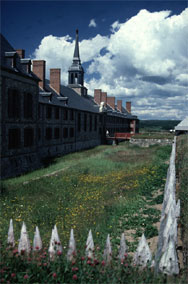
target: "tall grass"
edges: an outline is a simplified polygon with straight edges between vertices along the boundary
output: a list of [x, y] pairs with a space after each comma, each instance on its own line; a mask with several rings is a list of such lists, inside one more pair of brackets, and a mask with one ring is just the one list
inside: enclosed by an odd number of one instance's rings
[[[4, 274], [7, 280], [17, 280], [21, 283], [62, 283], [72, 283], [76, 282], [81, 283], [166, 283], [166, 276], [155, 276], [151, 268], [142, 272], [131, 264], [130, 259], [126, 259], [123, 264], [118, 263], [116, 257], [121, 233], [134, 228], [133, 241], [127, 243], [130, 251], [135, 251], [140, 236], [144, 232], [148, 239], [158, 234], [155, 224], [160, 218], [160, 211], [149, 206], [162, 202], [162, 196], [153, 198], [157, 190], [163, 190], [168, 166], [166, 162], [169, 158], [172, 146], [153, 146], [146, 149], [123, 143], [116, 147], [110, 146], [101, 146], [94, 149], [68, 155], [55, 160], [55, 164], [51, 165], [47, 170], [39, 170], [21, 177], [4, 181], [1, 197], [0, 233], [1, 245], [6, 242], [9, 219], [14, 218], [15, 239], [18, 240], [22, 222], [25, 221], [28, 229], [30, 239], [32, 239], [35, 226], [39, 226], [40, 231], [44, 246], [48, 247], [52, 227], [56, 224], [65, 251], [66, 252], [70, 229], [74, 228], [77, 247], [81, 251], [74, 263], [67, 264], [65, 260], [65, 252], [54, 263], [47, 262], [46, 250], [35, 260], [12, 258], [3, 250], [3, 257], [2, 262], [7, 268]], [[94, 263], [89, 260], [82, 260], [84, 246], [89, 228], [92, 229], [96, 252], [96, 259]], [[113, 251], [113, 262], [109, 268], [102, 265], [102, 253], [105, 245], [106, 235], [110, 233]], [[59, 171], [55, 174], [43, 177], [43, 174], [50, 173], [55, 170]], [[173, 281], [168, 283], [177, 283]]]
[[[8, 180], [4, 182], [4, 190], [1, 200], [0, 233], [3, 240], [7, 233], [9, 218], [14, 220], [16, 238], [19, 239], [19, 232], [22, 222], [25, 221], [29, 229], [30, 237], [32, 237], [35, 226], [38, 225], [41, 231], [42, 238], [45, 242], [49, 241], [52, 226], [56, 223], [60, 231], [60, 235], [65, 243], [68, 241], [70, 228], [74, 228], [77, 236], [77, 240], [81, 243], [87, 234], [88, 229], [92, 228], [99, 242], [104, 241], [107, 233], [115, 234], [125, 229], [119, 225], [118, 219], [123, 217], [129, 210], [130, 202], [137, 207], [137, 200], [143, 205], [142, 197], [151, 198], [153, 190], [157, 189], [163, 185], [167, 167], [164, 161], [169, 158], [171, 147], [167, 146], [161, 147], [157, 146], [153, 146], [148, 149], [131, 146], [127, 143], [122, 143], [119, 147], [105, 146], [101, 146], [94, 149], [83, 152], [71, 154], [56, 160], [56, 167], [53, 165], [48, 168], [49, 173], [55, 169], [62, 170], [53, 175], [42, 177], [43, 170], [35, 171], [36, 175], [32, 175], [28, 174], [24, 176]], [[140, 226], [138, 236], [145, 230]], [[41, 176], [36, 180], [35, 178]]]

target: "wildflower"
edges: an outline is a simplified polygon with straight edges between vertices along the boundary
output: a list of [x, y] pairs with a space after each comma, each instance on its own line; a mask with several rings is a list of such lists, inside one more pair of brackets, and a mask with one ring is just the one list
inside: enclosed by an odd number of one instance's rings
[[74, 274], [72, 278], [74, 279], [72, 280], [77, 280], [78, 278], [76, 274]]
[[128, 263], [124, 263], [126, 264], [123, 266], [128, 267]]
[[82, 256], [81, 259], [83, 262], [85, 259], [85, 257]]
[[47, 266], [47, 263], [43, 263], [43, 266]]
[[96, 259], [94, 259], [94, 264], [97, 265], [99, 264], [99, 261]]
[[28, 279], [29, 277], [26, 273], [24, 276], [24, 279]]
[[60, 252], [59, 250], [57, 253], [58, 256], [61, 256], [62, 254], [61, 250]]
[[23, 250], [25, 249], [21, 250], [21, 255], [24, 255], [25, 254], [25, 250]]
[[34, 248], [37, 250], [39, 250], [39, 247], [37, 246]]
[[52, 277], [55, 278], [57, 277], [57, 274], [55, 273], [53, 273]]
[[74, 261], [72, 261], [72, 265], [75, 265], [76, 262]]
[[91, 265], [91, 261], [89, 259], [87, 262], [88, 265]]
[[18, 250], [16, 249], [14, 249], [13, 252], [14, 255], [18, 253]]
[[101, 262], [102, 266], [105, 266], [105, 261], [104, 260]]
[[11, 273], [11, 278], [15, 278], [16, 276], [16, 274], [15, 273]]

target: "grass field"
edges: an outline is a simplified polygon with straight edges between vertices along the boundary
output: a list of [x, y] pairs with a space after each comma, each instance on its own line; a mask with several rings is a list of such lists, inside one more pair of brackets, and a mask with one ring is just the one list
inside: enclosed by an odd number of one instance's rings
[[[44, 246], [48, 247], [52, 228], [56, 223], [65, 255], [71, 228], [74, 228], [77, 247], [83, 253], [88, 231], [92, 229], [95, 246], [99, 249], [100, 254], [99, 259], [101, 258], [107, 234], [110, 233], [114, 260], [117, 253], [121, 233], [133, 230], [132, 241], [127, 241], [130, 251], [135, 251], [140, 236], [144, 232], [147, 238], [152, 238], [158, 234], [155, 224], [160, 218], [160, 211], [152, 207], [157, 204], [162, 203], [163, 193], [169, 158], [172, 146], [159, 146], [155, 145], [148, 148], [139, 148], [126, 142], [116, 146], [100, 146], [93, 149], [68, 155], [54, 160], [52, 165], [20, 177], [4, 181], [2, 185], [0, 225], [0, 239], [4, 248], [10, 217], [14, 220], [15, 237], [18, 241], [22, 222], [26, 222], [30, 239], [32, 240], [36, 224], [39, 227]], [[113, 269], [99, 270], [86, 269], [83, 276], [83, 264], [79, 262], [79, 271], [76, 275], [81, 279], [78, 283], [123, 283], [129, 279], [129, 283], [158, 283], [165, 283], [156, 281], [156, 277], [148, 271], [143, 274], [127, 263], [122, 268], [114, 264]], [[58, 263], [48, 267], [43, 275], [38, 272], [37, 267], [38, 263], [26, 266], [22, 261], [20, 265], [15, 266], [5, 258], [7, 268], [6, 279], [11, 279], [11, 269], [15, 271], [20, 283], [39, 283], [44, 279], [43, 283], [63, 283], [73, 283], [73, 275], [75, 271], [61, 262], [61, 270]], [[29, 274], [28, 282], [24, 282], [23, 275]], [[54, 270], [58, 277], [53, 277]], [[160, 195], [155, 194], [161, 189]], [[43, 264], [46, 259], [39, 262]]]
[[140, 125], [140, 132], [150, 132], [169, 131], [170, 129], [174, 129], [174, 127], [181, 121], [179, 120], [140, 120], [139, 127]]
[[[88, 229], [92, 228], [95, 234], [97, 242], [103, 241], [107, 233], [111, 233], [115, 237], [125, 229], [131, 229], [136, 224], [140, 222], [138, 218], [130, 218], [130, 222], [123, 222], [120, 227], [118, 220], [136, 209], [144, 206], [145, 201], [143, 197], [152, 198], [152, 191], [163, 186], [167, 168], [167, 165], [163, 162], [168, 159], [171, 148], [170, 146], [161, 147], [157, 146], [152, 147], [148, 150], [131, 146], [126, 142], [117, 147], [107, 146], [100, 146], [94, 149], [83, 152], [73, 154], [57, 159], [55, 163], [47, 169], [43, 169], [27, 175], [5, 181], [3, 185], [4, 189], [2, 196], [1, 203], [2, 212], [0, 220], [1, 228], [1, 235], [5, 236], [7, 232], [9, 219], [13, 218], [15, 226], [15, 234], [18, 239], [22, 221], [26, 222], [31, 238], [35, 227], [37, 224], [41, 231], [42, 239], [48, 243], [50, 238], [51, 228], [56, 224], [63, 242], [67, 244], [69, 233], [71, 228], [75, 229], [76, 237], [78, 243], [85, 240]], [[140, 236], [142, 231], [145, 231], [147, 237], [148, 220], [142, 220], [143, 227], [138, 225], [137, 236]], [[62, 168], [62, 171], [42, 178], [41, 174], [57, 171]], [[40, 176], [40, 179], [34, 179]]]

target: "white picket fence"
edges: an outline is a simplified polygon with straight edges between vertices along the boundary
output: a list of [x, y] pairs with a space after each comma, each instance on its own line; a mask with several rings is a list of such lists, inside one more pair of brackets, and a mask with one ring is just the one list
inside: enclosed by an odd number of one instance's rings
[[179, 268], [176, 248], [177, 244], [177, 229], [178, 231], [177, 222], [180, 215], [180, 201], [179, 199], [176, 205], [176, 198], [175, 194], [176, 188], [176, 171], [175, 167], [176, 147], [176, 136], [174, 142], [172, 146], [172, 150], [170, 160], [170, 164], [168, 169], [166, 182], [165, 187], [163, 203], [161, 217], [160, 229], [159, 230], [158, 245], [155, 257], [155, 268], [156, 272], [162, 272], [168, 274], [179, 274]]
[[[175, 167], [176, 139], [174, 139], [170, 160], [170, 161], [165, 188], [160, 227], [158, 241], [158, 245], [154, 261], [152, 258], [152, 254], [143, 233], [133, 257], [133, 263], [143, 268], [147, 266], [154, 267], [156, 272], [165, 273], [169, 275], [175, 274], [179, 274], [179, 267], [176, 249], [177, 241], [177, 220], [180, 215], [180, 202], [179, 199], [176, 205], [175, 192], [175, 186], [176, 182]], [[62, 253], [62, 247], [56, 224], [52, 230], [52, 232], [48, 251], [51, 260], [53, 260], [58, 252]], [[30, 242], [25, 224], [23, 221], [18, 247], [18, 253], [20, 254], [24, 251], [29, 254], [31, 250]], [[76, 253], [76, 243], [73, 229], [71, 229], [68, 249], [67, 254], [67, 260], [71, 261]], [[110, 239], [110, 235], [108, 234], [104, 251], [103, 258], [107, 266], [112, 261], [112, 249]], [[86, 243], [86, 252], [85, 250], [86, 257], [94, 258], [94, 243], [91, 230], [90, 229]], [[122, 233], [120, 243], [118, 258], [122, 261], [127, 253], [127, 247], [124, 233]], [[33, 245], [33, 251], [40, 251], [42, 248], [42, 242], [38, 228], [37, 226], [34, 234]], [[15, 243], [13, 226], [13, 222], [11, 218], [8, 233], [8, 237], [7, 242], [14, 247]]]

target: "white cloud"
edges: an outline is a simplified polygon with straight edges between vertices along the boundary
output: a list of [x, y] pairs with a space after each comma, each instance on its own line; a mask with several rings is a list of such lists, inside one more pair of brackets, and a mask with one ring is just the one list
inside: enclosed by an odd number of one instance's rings
[[91, 19], [89, 25], [89, 27], [96, 27], [97, 25], [95, 19]]
[[[179, 15], [170, 16], [170, 11], [162, 11], [152, 13], [146, 10], [141, 10], [138, 14], [122, 23], [115, 21], [111, 26], [111, 32], [108, 37], [97, 34], [94, 38], [82, 40], [80, 43], [80, 52], [82, 63], [89, 63], [86, 71], [86, 86], [92, 95], [95, 88], [100, 88], [112, 95], [120, 97], [124, 100], [131, 100], [133, 108], [140, 118], [167, 118], [172, 117], [182, 119], [186, 116], [187, 109], [186, 100], [188, 79], [187, 74], [188, 59], [187, 54], [187, 44], [186, 39], [188, 35], [188, 7]], [[57, 37], [51, 35], [44, 38], [35, 53], [35, 57], [39, 59], [45, 59], [47, 62], [47, 68], [60, 67], [62, 70], [63, 83], [67, 84], [67, 71], [72, 62], [74, 46], [74, 42], [69, 36]]]
[[111, 32], [113, 33], [117, 32], [121, 25], [120, 26], [119, 21], [115, 21], [111, 26]]

